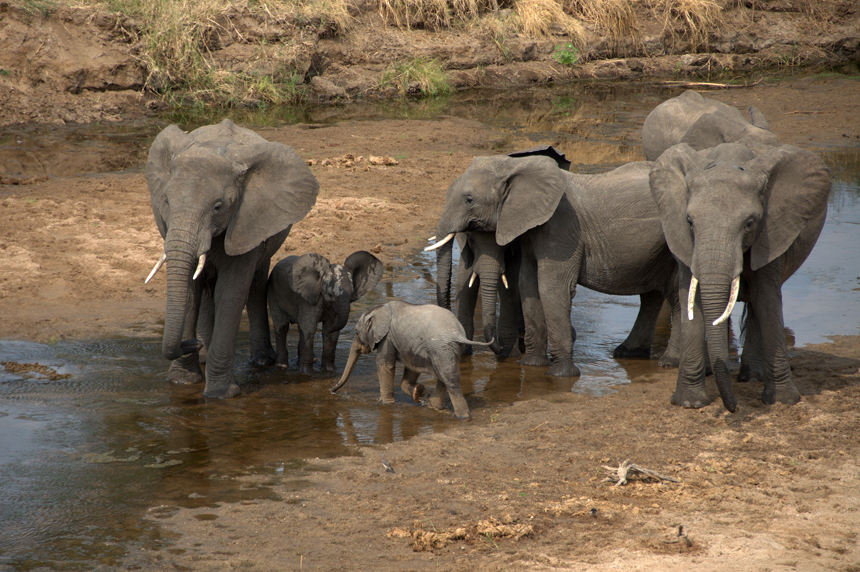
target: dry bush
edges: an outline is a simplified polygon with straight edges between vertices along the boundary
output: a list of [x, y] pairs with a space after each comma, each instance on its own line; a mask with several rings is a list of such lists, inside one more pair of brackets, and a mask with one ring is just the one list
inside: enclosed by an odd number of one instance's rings
[[709, 31], [716, 28], [721, 24], [723, 6], [715, 0], [651, 0], [651, 7], [656, 16], [662, 23], [664, 37], [669, 36], [673, 43], [677, 41], [676, 26], [679, 22], [683, 28], [683, 33], [690, 42], [693, 48], [702, 46], [707, 47]]
[[590, 23], [615, 42], [638, 36], [638, 31], [635, 14], [630, 0], [563, 0], [563, 7], [565, 11], [581, 21]]

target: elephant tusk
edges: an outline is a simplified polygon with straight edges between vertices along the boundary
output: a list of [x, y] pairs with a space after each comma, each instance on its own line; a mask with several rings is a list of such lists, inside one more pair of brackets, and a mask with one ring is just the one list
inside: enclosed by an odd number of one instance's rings
[[724, 312], [718, 319], [713, 322], [713, 326], [717, 326], [726, 321], [731, 314], [737, 300], [739, 289], [739, 283], [740, 279], [738, 275], [732, 282], [731, 288], [730, 299]]
[[435, 235], [433, 236], [429, 238], [428, 237], [428, 242], [432, 242], [436, 240], [436, 236]]
[[424, 248], [425, 251], [429, 251], [434, 250], [442, 246], [451, 240], [455, 235], [455, 233], [449, 233], [445, 238], [438, 242], [434, 244]]
[[507, 279], [504, 273], [501, 274], [501, 279], [505, 289], [508, 289], [509, 287]]
[[153, 277], [162, 266], [166, 259], [166, 253], [162, 253], [160, 257], [146, 279], [144, 284], [147, 284]]
[[473, 272], [470, 278], [470, 280], [468, 286], [470, 288], [472, 287], [477, 276], [478, 275], [474, 272]]
[[199, 261], [197, 267], [193, 276], [193, 280], [196, 280], [203, 270], [206, 260], [206, 255], [205, 253], [200, 256]]
[[694, 318], [694, 310], [695, 298], [698, 281], [694, 275], [691, 275], [687, 305], [688, 320], [692, 321]]

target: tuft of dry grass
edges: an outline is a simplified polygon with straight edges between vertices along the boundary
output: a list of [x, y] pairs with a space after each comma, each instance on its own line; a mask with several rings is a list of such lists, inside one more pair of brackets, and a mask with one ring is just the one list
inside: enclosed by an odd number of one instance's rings
[[568, 35], [571, 43], [581, 47], [584, 43], [584, 30], [582, 24], [565, 13], [561, 4], [555, 0], [517, 0], [514, 7], [518, 24], [518, 28], [523, 34], [533, 37], [545, 37], [555, 35]]
[[715, 0], [651, 0], [651, 6], [656, 16], [662, 23], [664, 36], [668, 36], [674, 44], [677, 40], [676, 26], [679, 22], [683, 28], [683, 34], [690, 43], [693, 48], [703, 47], [707, 49], [709, 30], [719, 27], [722, 21], [722, 14], [723, 6]]
[[600, 31], [605, 34], [615, 43], [638, 35], [638, 30], [635, 14], [630, 0], [562, 0], [562, 4], [565, 11], [580, 20], [592, 24]]

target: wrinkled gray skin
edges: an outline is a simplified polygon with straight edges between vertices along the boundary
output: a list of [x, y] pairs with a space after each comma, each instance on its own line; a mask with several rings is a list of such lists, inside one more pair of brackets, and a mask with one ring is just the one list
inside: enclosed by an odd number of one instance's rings
[[[615, 357], [650, 356], [656, 321], [665, 297], [678, 314], [676, 263], [663, 238], [660, 220], [648, 186], [649, 162], [633, 163], [600, 175], [577, 175], [560, 169], [552, 158], [541, 156], [525, 157], [476, 157], [468, 169], [449, 186], [445, 208], [436, 231], [440, 239], [453, 232], [476, 231], [494, 232], [497, 245], [505, 246], [518, 239], [522, 250], [519, 284], [525, 322], [525, 354], [519, 363], [530, 365], [549, 365], [548, 376], [579, 376], [579, 371], [572, 359], [571, 303], [577, 283], [603, 293], [640, 296], [640, 311], [629, 337], [615, 350]], [[675, 328], [662, 361], [668, 365], [677, 360], [678, 342]], [[440, 258], [448, 256], [450, 242], [440, 248]], [[545, 356], [548, 344], [550, 359]]]
[[322, 323], [322, 335], [323, 347], [320, 367], [324, 371], [335, 371], [335, 352], [340, 332], [348, 321], [351, 303], [364, 296], [378, 284], [383, 274], [383, 263], [368, 251], [357, 251], [349, 256], [343, 265], [330, 263], [328, 259], [316, 253], [288, 257], [280, 261], [273, 269], [268, 282], [268, 303], [275, 333], [276, 365], [288, 368], [288, 353], [286, 342], [290, 324], [297, 324], [299, 331], [298, 355], [300, 373], [311, 373], [314, 358], [313, 347], [317, 324]]
[[[474, 317], [480, 293], [482, 297], [482, 318], [484, 340], [497, 340], [490, 347], [495, 353], [504, 357], [519, 356], [519, 333], [523, 326], [522, 308], [518, 289], [520, 254], [519, 242], [515, 241], [505, 247], [496, 245], [494, 233], [474, 231], [456, 234], [460, 249], [460, 257], [454, 293], [456, 315], [469, 339], [474, 339]], [[452, 271], [451, 250], [441, 249], [441, 257], [437, 251], [437, 305], [450, 309], [452, 305], [451, 277]], [[468, 346], [463, 350], [463, 355], [472, 354], [472, 348]], [[496, 294], [499, 301], [499, 315], [496, 319]], [[501, 276], [505, 276], [508, 286], [504, 286]]]
[[336, 392], [349, 378], [359, 356], [377, 350], [376, 365], [380, 388], [380, 400], [384, 403], [394, 403], [394, 379], [396, 362], [403, 362], [404, 368], [401, 389], [416, 401], [420, 400], [424, 393], [424, 385], [416, 383], [421, 372], [435, 375], [437, 379], [436, 389], [429, 399], [430, 406], [440, 410], [444, 408], [446, 396], [450, 396], [456, 419], [470, 420], [470, 413], [460, 385], [459, 359], [465, 344], [485, 346], [490, 344], [470, 341], [466, 336], [462, 326], [451, 311], [432, 304], [416, 305], [400, 301], [393, 301], [375, 307], [363, 314], [356, 325], [354, 338], [346, 367], [338, 384], [331, 389], [332, 393]]
[[[725, 408], [735, 412], [737, 405], [728, 368], [728, 322], [717, 323], [728, 307], [733, 279], [739, 278], [739, 300], [747, 302], [744, 344], [739, 381], [755, 379], [764, 381], [763, 403], [796, 403], [802, 398], [792, 379], [787, 356], [780, 286], [798, 269], [811, 251], [824, 224], [831, 183], [827, 167], [815, 154], [787, 145], [778, 147], [726, 144], [701, 152], [681, 143], [665, 152], [655, 163], [650, 176], [650, 187], [659, 208], [667, 243], [679, 261], [679, 292], [682, 303], [682, 350], [677, 386], [670, 403], [680, 406], [698, 408], [710, 403], [705, 391], [705, 360], [709, 360]], [[685, 308], [693, 275], [698, 281], [691, 320]]]
[[[219, 124], [207, 126], [185, 133], [175, 124], [163, 130], [153, 141], [145, 170], [156, 224], [165, 241], [167, 298], [163, 345], [163, 357], [173, 361], [167, 376], [172, 383], [194, 384], [203, 380], [198, 351], [202, 345], [197, 339], [198, 319], [200, 336], [207, 349], [205, 397], [219, 398], [233, 397], [241, 392], [233, 377], [234, 346], [242, 311], [246, 304], [250, 328], [251, 363], [265, 365], [275, 362], [269, 334], [266, 288], [270, 259], [284, 241], [292, 225], [304, 218], [315, 202], [319, 184], [303, 161], [289, 146], [270, 142], [226, 119]], [[205, 265], [197, 279], [192, 279], [199, 260], [205, 254]]]
[[738, 109], [714, 100], [702, 97], [698, 92], [687, 91], [679, 96], [668, 100], [657, 106], [648, 116], [643, 124], [642, 135], [642, 144], [646, 159], [653, 162], [668, 148], [681, 143], [685, 143], [695, 150], [702, 150], [714, 147], [723, 143], [739, 143], [762, 144], [775, 146], [779, 144], [777, 136], [769, 130], [768, 124], [763, 114], [755, 107], [748, 107], [750, 120], [746, 119]]

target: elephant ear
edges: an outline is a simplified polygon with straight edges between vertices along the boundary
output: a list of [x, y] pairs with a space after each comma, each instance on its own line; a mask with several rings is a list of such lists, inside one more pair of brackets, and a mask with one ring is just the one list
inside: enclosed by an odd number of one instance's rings
[[547, 156], [555, 160], [559, 168], [569, 172], [571, 163], [562, 152], [558, 150], [554, 147], [549, 145], [543, 145], [541, 146], [533, 147], [525, 150], [513, 152], [508, 154], [509, 157], [523, 157], [541, 155]]
[[323, 274], [327, 271], [330, 265], [329, 261], [324, 257], [316, 253], [308, 253], [298, 258], [294, 263], [292, 267], [292, 288], [303, 300], [309, 304], [314, 305], [317, 303], [321, 294], [321, 282]]
[[392, 310], [390, 304], [383, 304], [373, 308], [367, 313], [365, 321], [365, 336], [371, 348], [375, 348], [388, 334], [390, 329], [392, 316]]
[[382, 262], [370, 252], [364, 251], [356, 251], [349, 256], [344, 263], [344, 265], [352, 276], [353, 290], [351, 301], [354, 301], [364, 296], [378, 284], [381, 279], [384, 270]]
[[166, 237], [169, 208], [164, 191], [166, 185], [170, 178], [172, 159], [174, 155], [190, 146], [194, 138], [180, 129], [177, 125], [171, 125], [163, 130], [156, 136], [150, 148], [145, 169], [145, 174], [150, 194], [152, 209], [157, 226], [162, 237]]
[[766, 213], [758, 236], [751, 248], [751, 269], [756, 270], [766, 265], [785, 252], [809, 223], [820, 219], [826, 211], [831, 186], [830, 171], [822, 160], [813, 153], [790, 145], [784, 145], [748, 162], [748, 168], [761, 170], [768, 178], [765, 189], [767, 200]]
[[749, 106], [747, 111], [749, 113], [752, 125], [765, 130], [770, 130], [768, 123], [763, 113], [759, 109], [754, 106]]
[[689, 267], [692, 263], [693, 244], [686, 213], [688, 197], [686, 176], [699, 165], [702, 159], [689, 145], [680, 144], [669, 148], [655, 162], [649, 174], [649, 182], [652, 196], [657, 204], [665, 237], [670, 250], [681, 262]]
[[499, 174], [503, 179], [502, 198], [496, 230], [496, 242], [503, 247], [527, 231], [548, 221], [554, 213], [567, 187], [568, 179], [566, 173], [559, 168], [555, 160], [546, 156], [531, 156], [522, 158], [499, 158]]
[[315, 203], [319, 188], [318, 182], [306, 164], [290, 146], [264, 140], [258, 143], [232, 145], [229, 153], [236, 166], [242, 194], [225, 236], [225, 250], [228, 255], [235, 256], [248, 252], [270, 237], [288, 228], [305, 217]]

